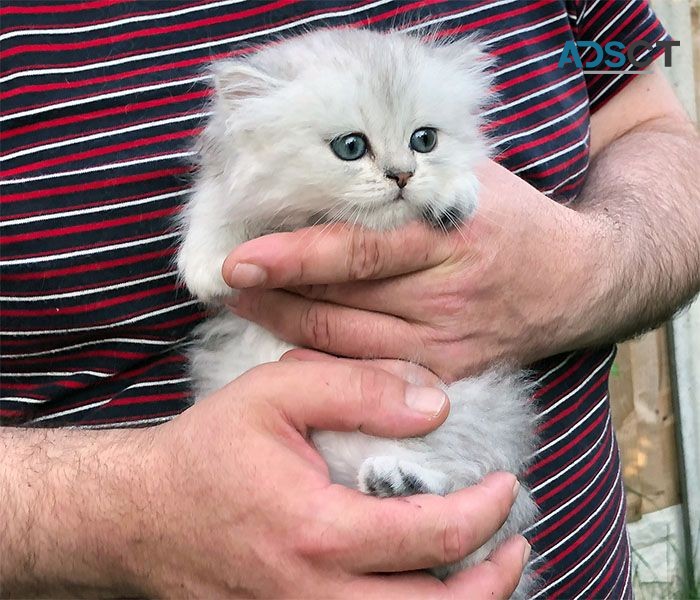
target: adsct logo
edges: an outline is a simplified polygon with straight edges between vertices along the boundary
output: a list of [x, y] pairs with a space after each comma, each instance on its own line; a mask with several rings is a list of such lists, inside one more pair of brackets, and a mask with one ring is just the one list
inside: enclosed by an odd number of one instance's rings
[[[592, 41], [566, 41], [558, 65], [559, 69], [572, 62], [585, 73], [592, 74], [623, 74], [628, 75], [644, 73], [644, 69], [654, 60], [650, 53], [652, 49], [659, 47], [664, 49], [664, 66], [669, 68], [672, 64], [672, 48], [680, 46], [680, 41], [663, 40], [653, 43], [641, 40], [630, 43], [626, 48], [622, 42], [616, 41], [607, 42], [603, 47], [599, 43]], [[605, 64], [610, 70], [596, 70], [601, 64]], [[591, 49], [594, 53], [592, 57], [588, 57], [587, 47]], [[643, 54], [647, 57], [643, 59], [635, 58], [639, 54]], [[586, 62], [582, 62], [582, 55], [586, 55]], [[630, 64], [634, 69], [624, 69]], [[580, 47], [583, 51], [579, 52]]]

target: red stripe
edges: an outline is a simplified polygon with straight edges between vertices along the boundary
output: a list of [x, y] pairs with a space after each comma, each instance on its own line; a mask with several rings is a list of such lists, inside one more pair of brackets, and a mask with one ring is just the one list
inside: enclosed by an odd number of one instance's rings
[[[58, 148], [40, 148], [43, 146], [66, 142], [74, 141], [74, 144], [67, 143], [63, 146], [85, 143], [84, 141], [78, 141], [78, 138], [87, 135], [91, 135], [112, 133], [115, 135], [129, 135], [135, 132], [123, 132], [124, 123], [113, 124], [109, 127], [104, 127], [76, 132], [58, 137], [48, 138], [43, 140], [39, 143], [34, 142], [13, 148], [12, 151], [4, 155], [0, 154], [0, 160], [7, 160], [4, 156], [26, 150], [36, 149], [35, 154], [48, 151], [56, 151]], [[162, 121], [184, 117], [191, 117], [190, 122], [196, 122], [197, 117], [201, 118], [200, 113], [188, 106], [187, 110], [160, 114], [154, 119], [153, 117], [130, 121], [127, 127], [136, 127], [140, 125], [150, 125], [143, 129], [152, 131], [158, 127], [173, 127], [172, 123], [162, 123]], [[16, 160], [20, 159], [23, 157], [19, 157], [9, 160]], [[110, 136], [105, 136], [104, 140]]]
[[624, 542], [622, 538], [624, 529], [618, 526], [614, 531], [618, 534], [613, 533], [609, 536], [603, 547], [598, 550], [594, 559], [590, 561], [586, 568], [580, 569], [576, 576], [568, 580], [565, 584], [558, 588], [551, 598], [560, 598], [564, 592], [580, 582], [584, 578], [589, 580], [591, 576], [591, 572], [595, 570], [599, 571], [598, 575], [604, 575], [598, 580], [598, 584], [588, 592], [588, 598], [598, 598], [597, 593], [609, 580], [613, 572], [620, 572], [616, 567], [622, 557], [628, 554], [617, 552], [614, 559], [607, 567], [605, 571], [601, 573], [600, 570], [613, 548], [618, 542], [621, 546]]
[[4, 309], [3, 313], [7, 317], [31, 317], [35, 318], [44, 316], [54, 316], [57, 318], [64, 315], [83, 314], [87, 312], [93, 313], [106, 308], [132, 302], [167, 293], [172, 297], [174, 290], [174, 284], [157, 287], [148, 287], [136, 292], [114, 296], [108, 298], [97, 302], [93, 302], [87, 306], [83, 305], [70, 307], [55, 307], [31, 309]]
[[[175, 273], [169, 274], [159, 271], [148, 271], [142, 273], [132, 274], [127, 278], [113, 279], [99, 282], [99, 287], [124, 284], [138, 285], [141, 279], [159, 275], [168, 275], [175, 277]], [[13, 297], [22, 300], [35, 298], [39, 293], [48, 295], [54, 293], [61, 293], [82, 292], [87, 289], [84, 284], [79, 286], [70, 286], [58, 288], [54, 290], [43, 288], [39, 291], [26, 294], [19, 294]], [[77, 296], [75, 297], [68, 297], [63, 300], [73, 300], [81, 302], [85, 302], [85, 296]]]
[[[163, 12], [161, 11], [134, 11], [124, 15], [120, 15], [113, 18], [99, 20], [72, 22], [63, 22], [51, 28], [58, 31], [80, 27], [100, 25], [108, 23], [114, 23], [119, 20], [126, 18], [131, 18], [150, 15], [161, 15], [166, 18], [172, 11]], [[40, 35], [34, 32], [47, 28], [42, 26], [35, 27], [27, 26], [18, 26], [0, 30], [4, 33], [19, 31], [26, 31], [28, 35]], [[181, 6], [177, 6], [174, 10], [175, 11], [203, 5], [201, 1]]]
[[[505, 150], [499, 154], [499, 160], [504, 160], [509, 157], [517, 155], [529, 149], [535, 148], [539, 146], [555, 140], [574, 130], [589, 118], [588, 110], [581, 110], [581, 116], [573, 121], [569, 121], [566, 126], [558, 128], [554, 125], [554, 130], [549, 134], [511, 148]], [[580, 140], [574, 139], [569, 142], [573, 144]], [[523, 162], [524, 167], [528, 162]], [[533, 129], [537, 127], [537, 125], [533, 125]], [[567, 106], [567, 111], [571, 108]]]
[[[146, 200], [151, 199], [153, 204], [165, 201], [172, 201], [172, 198], [165, 198], [158, 200], [153, 200], [154, 196], [145, 196], [141, 193], [127, 196], [110, 198], [104, 201], [85, 203], [87, 204], [71, 204], [70, 211], [79, 211], [97, 207], [113, 207], [113, 211], [134, 208], [128, 204], [133, 201]], [[52, 209], [33, 211], [23, 213], [5, 214], [5, 223], [11, 220], [29, 218], [39, 216], [47, 216], [61, 213], [67, 211], [66, 207], [58, 207]], [[176, 187], [172, 186], [160, 188], [155, 196], [162, 196], [174, 193], [188, 191], [182, 186]], [[127, 204], [123, 207], [118, 206], [120, 204]], [[0, 216], [0, 224], [3, 220]], [[9, 228], [13, 225], [7, 225]]]
[[535, 469], [537, 470], [549, 463], [562, 456], [567, 452], [573, 449], [579, 442], [585, 438], [601, 424], [605, 417], [605, 414], [602, 414], [597, 417], [584, 429], [573, 438], [568, 441], [568, 443], [561, 447], [556, 451], [541, 459], [536, 464]]
[[81, 12], [87, 10], [94, 10], [122, 4], [132, 0], [82, 0], [78, 3], [74, 2], [69, 4], [59, 4], [52, 2], [46, 5], [35, 5], [27, 6], [22, 4], [0, 7], [0, 16], [15, 14], [31, 14]]
[[[115, 144], [110, 146], [98, 147], [86, 151], [64, 155], [0, 172], [0, 177], [14, 176], [34, 171], [41, 172], [45, 169], [78, 160], [108, 155], [121, 151], [156, 144], [160, 142], [169, 141], [185, 138], [193, 138], [201, 132], [202, 128], [195, 128], [138, 139], [132, 141]], [[150, 158], [163, 155], [161, 153], [130, 157], [130, 160], [137, 160], [141, 158]], [[174, 146], [173, 151], [183, 150], [178, 146]]]
[[188, 169], [184, 167], [179, 167], [131, 175], [126, 175], [112, 179], [108, 179], [104, 178], [94, 182], [68, 185], [11, 194], [3, 194], [1, 197], [2, 203], [11, 202], [27, 201], [43, 197], [55, 196], [62, 194], [76, 193], [91, 190], [106, 188], [111, 188], [117, 185], [157, 179], [163, 177], [170, 177], [186, 173]]
[[9, 244], [53, 237], [64, 236], [105, 229], [133, 223], [144, 222], [165, 217], [171, 217], [178, 211], [178, 207], [169, 207], [148, 212], [139, 213], [113, 219], [96, 221], [83, 224], [65, 227], [60, 227], [33, 232], [28, 232], [14, 235], [0, 236], [0, 244]]
[[0, 139], [5, 140], [15, 136], [54, 127], [59, 128], [64, 125], [84, 122], [112, 115], [127, 115], [133, 112], [138, 113], [151, 108], [184, 102], [195, 99], [204, 98], [210, 96], [210, 90], [195, 91], [176, 95], [171, 95], [152, 100], [125, 104], [116, 107], [104, 109], [92, 112], [82, 113], [65, 117], [43, 120], [23, 126], [12, 129], [0, 131]]
[[[619, 509], [620, 497], [619, 488], [611, 496], [607, 508], [591, 523], [589, 523], [587, 529], [582, 532], [568, 543], [562, 547], [560, 551], [553, 558], [548, 561], [547, 567], [551, 568], [563, 560], [567, 556], [574, 552], [577, 548], [586, 542], [598, 529], [609, 513], [615, 508]], [[621, 510], [624, 512], [624, 502]], [[600, 537], [600, 532], [596, 537]], [[624, 523], [624, 516], [622, 520]]]
[[102, 271], [117, 267], [121, 267], [135, 264], [143, 262], [147, 263], [155, 259], [166, 257], [172, 257], [175, 251], [174, 247], [139, 254], [137, 255], [117, 258], [101, 261], [95, 261], [77, 266], [73, 265], [68, 267], [50, 269], [43, 271], [11, 273], [3, 273], [3, 279], [6, 281], [25, 281], [39, 279], [44, 280], [58, 277], [59, 278], [72, 275], [79, 273], [86, 273], [94, 271]]
[[131, 43], [138, 38], [149, 37], [175, 32], [181, 32], [197, 28], [202, 28], [226, 22], [236, 21], [280, 9], [293, 4], [299, 0], [274, 0], [248, 9], [232, 11], [223, 15], [195, 20], [184, 23], [165, 26], [161, 26], [156, 29], [150, 27], [140, 30], [89, 40], [82, 40], [78, 42], [55, 43], [49, 44], [33, 44], [19, 45], [0, 53], [0, 59], [6, 59], [12, 56], [32, 52], [59, 52], [73, 50], [83, 50], [103, 45], [111, 45], [126, 41]]
[[[578, 483], [578, 487], [573, 488], [574, 484], [585, 475], [594, 476], [598, 473], [590, 473], [589, 470], [599, 465], [602, 455], [610, 450], [610, 439], [607, 435], [597, 449], [586, 461], [583, 467], [564, 479], [557, 485], [544, 494], [538, 494], [538, 502], [543, 503], [567, 489], [573, 493], [564, 497], [560, 502], [548, 509], [549, 513], [554, 512], [572, 498], [583, 485]], [[560, 521], [567, 521], [578, 513], [585, 506], [585, 502], [574, 506]], [[559, 473], [581, 458], [586, 449], [582, 449], [582, 451], [571, 457], [566, 464], [560, 465]], [[587, 496], [597, 496], [597, 492], [607, 483], [608, 472], [599, 482]], [[550, 532], [555, 525], [538, 532], [534, 539], [538, 539]], [[552, 473], [547, 479], [557, 475]]]

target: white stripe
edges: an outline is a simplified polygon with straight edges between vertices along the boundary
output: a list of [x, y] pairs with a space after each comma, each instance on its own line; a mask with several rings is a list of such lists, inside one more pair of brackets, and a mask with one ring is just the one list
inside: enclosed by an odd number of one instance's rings
[[97, 254], [123, 248], [129, 248], [148, 244], [178, 236], [177, 232], [158, 236], [150, 237], [146, 239], [123, 243], [116, 244], [83, 250], [75, 251], [53, 255], [21, 259], [16, 259], [4, 261], [0, 261], [0, 266], [5, 266], [46, 262], [80, 256]]
[[482, 113], [484, 117], [506, 109], [529, 101], [536, 97], [540, 96], [566, 85], [576, 79], [582, 77], [582, 73], [575, 73], [575, 74], [557, 83], [514, 101], [506, 104], [501, 104]]
[[172, 385], [176, 384], [181, 383], [191, 382], [193, 380], [189, 377], [184, 377], [186, 378], [181, 378], [169, 380], [164, 380], [148, 382], [142, 382], [130, 385], [126, 389], [128, 390], [136, 388], [151, 387], [157, 386]]
[[581, 21], [585, 20], [590, 14], [590, 13], [594, 10], [601, 4], [601, 0], [594, 0], [592, 1], [588, 0], [589, 2], [587, 6], [587, 10], [584, 10], [581, 15], [580, 18]]
[[573, 145], [568, 146], [553, 154], [534, 162], [528, 164], [511, 172], [517, 174], [532, 169], [532, 168], [548, 162], [554, 159], [571, 152], [581, 146], [585, 146], [589, 143], [585, 137], [581, 140]]
[[111, 399], [105, 400], [78, 407], [66, 410], [36, 418], [28, 422], [29, 425], [36, 423], [45, 421], [53, 419], [58, 417], [76, 413], [105, 405], [111, 401]]
[[2, 332], [6, 336], [31, 336], [60, 334], [111, 329], [138, 322], [170, 312], [183, 308], [197, 304], [198, 300], [192, 300], [164, 308], [110, 324], [104, 325], [96, 325], [89, 327], [81, 327], [53, 330], [6, 331]]
[[[595, 473], [593, 478], [582, 490], [556, 509], [546, 515], [531, 526], [525, 529], [525, 533], [537, 530], [545, 523], [551, 519], [571, 505], [576, 505], [580, 499], [584, 498], [588, 492], [606, 472], [609, 465], [614, 455], [615, 446], [611, 444], [605, 461], [599, 471]], [[583, 456], [588, 456], [595, 447], [594, 444]], [[601, 435], [595, 444], [599, 444], [602, 440], [604, 435]]]
[[543, 416], [552, 411], [572, 396], [576, 394], [581, 389], [602, 369], [607, 365], [614, 354], [615, 350], [614, 347], [608, 355], [585, 380], [569, 393], [561, 398], [547, 409], [542, 412], [540, 416]]
[[[488, 37], [488, 43], [491, 44], [514, 36], [518, 36], [526, 32], [529, 32], [546, 26], [560, 20], [566, 20], [567, 16], [564, 14], [560, 14], [548, 20], [517, 30], [506, 33], [492, 38]], [[489, 5], [490, 9], [493, 5]], [[561, 52], [561, 50], [557, 50], [557, 52]]]
[[[574, 598], [577, 600], [584, 598], [584, 594], [596, 584], [599, 578], [605, 573], [612, 560], [616, 555], [624, 536], [625, 529], [623, 529], [614, 547], [610, 553], [606, 561], [599, 571], [597, 575], [592, 577], [588, 585]], [[619, 579], [622, 575], [623, 571], [620, 571], [615, 581], [610, 587], [614, 589]], [[624, 599], [624, 595], [620, 597]]]
[[8, 161], [20, 157], [51, 149], [60, 148], [79, 143], [110, 137], [161, 126], [184, 122], [189, 120], [200, 119], [210, 116], [211, 112], [195, 113], [182, 116], [143, 123], [122, 128], [105, 131], [85, 136], [73, 138], [39, 146], [35, 146], [18, 151], [4, 156], [0, 156], [0, 161]]
[[6, 40], [14, 37], [34, 35], [67, 35], [76, 33], [96, 31], [103, 29], [112, 29], [117, 27], [123, 25], [154, 20], [160, 20], [179, 16], [195, 12], [208, 10], [214, 8], [240, 3], [247, 0], [224, 0], [219, 2], [177, 10], [169, 12], [163, 12], [151, 15], [142, 15], [95, 24], [80, 27], [45, 29], [27, 29], [19, 30], [0, 35], [0, 41]]
[[134, 338], [118, 338], [110, 338], [95, 340], [47, 350], [29, 353], [0, 355], [0, 358], [26, 358], [44, 356], [55, 354], [71, 350], [97, 345], [112, 343], [124, 343], [138, 345], [143, 345], [174, 346], [185, 341], [187, 337], [180, 338], [174, 341], [166, 340], [154, 340]]
[[569, 362], [574, 355], [573, 353], [570, 353], [565, 359], [536, 380], [535, 381], [536, 384], [540, 384], [551, 375], [560, 369]]
[[149, 418], [130, 421], [90, 425], [84, 425], [68, 427], [70, 429], [105, 429], [128, 428], [140, 425], [152, 424], [165, 422], [173, 419], [176, 415], [169, 415], [169, 416]]
[[103, 205], [80, 209], [33, 216], [29, 217], [8, 220], [0, 223], [0, 228], [16, 225], [22, 225], [35, 222], [56, 219], [65, 219], [75, 216], [82, 216], [88, 214], [118, 210], [124, 208], [129, 208], [189, 194], [191, 190], [182, 190], [126, 202], [121, 202], [107, 205]]
[[[607, 507], [610, 500], [618, 486], [612, 486], [605, 497], [591, 514], [571, 532], [566, 536], [560, 540], [553, 546], [550, 547], [541, 554], [539, 558], [543, 559], [557, 550], [562, 546], [565, 546], [568, 541], [576, 536], [580, 532], [586, 529], [588, 524], [598, 516]], [[624, 506], [625, 500], [624, 494], [621, 494], [621, 505]], [[617, 519], [609, 530], [607, 538], [617, 522]], [[583, 559], [577, 566], [579, 569], [587, 559]], [[546, 588], [539, 593], [542, 593]]]
[[75, 291], [48, 295], [25, 297], [18, 297], [0, 296], [0, 301], [11, 302], [19, 302], [23, 303], [30, 302], [36, 302], [66, 298], [71, 298], [124, 288], [142, 284], [162, 279], [175, 277], [177, 273], [173, 271], [149, 277], [96, 288], [88, 288]]
[[42, 180], [54, 179], [55, 178], [75, 175], [79, 175], [107, 170], [129, 166], [140, 165], [153, 162], [172, 159], [187, 158], [194, 156], [197, 152], [181, 152], [179, 153], [169, 154], [127, 161], [112, 163], [89, 168], [70, 171], [60, 172], [45, 175], [16, 179], [0, 179], [0, 185], [5, 185], [20, 184]]
[[[609, 88], [613, 85], [622, 77], [629, 77], [629, 75], [619, 74], [614, 77], [611, 80], [594, 98], [590, 100], [591, 104], [595, 103], [598, 99], [606, 93]], [[649, 49], [648, 51], [644, 51], [639, 55], [638, 60], [643, 59], [652, 52]], [[633, 66], [629, 65], [630, 70]]]
[[85, 374], [103, 378], [112, 377], [113, 373], [108, 373], [85, 370], [84, 371], [62, 372], [37, 372], [15, 373], [2, 373], [6, 376], [11, 377], [72, 377], [72, 376]]
[[211, 41], [194, 45], [149, 53], [79, 66], [48, 69], [36, 69], [19, 72], [0, 78], [0, 83], [5, 83], [16, 78], [55, 74], [62, 74], [79, 72], [103, 68], [160, 57], [176, 55], [233, 43], [284, 31], [321, 20], [346, 16], [369, 10], [378, 6], [388, 4], [394, 0], [378, 0], [373, 3], [349, 10], [330, 12], [320, 14], [280, 26], [259, 31], [235, 36], [221, 40]]
[[494, 73], [495, 76], [499, 76], [514, 70], [517, 70], [534, 63], [540, 62], [547, 58], [561, 53], [560, 48], [549, 53], [522, 61], [519, 61], [514, 64], [499, 70], [495, 70]]
[[4, 396], [0, 397], [0, 401], [17, 402], [25, 403], [30, 404], [43, 404], [49, 401], [49, 399], [42, 400], [38, 399], [22, 397]]
[[[629, 553], [627, 556], [627, 568], [625, 574], [625, 584], [622, 592], [621, 597], [624, 598], [626, 594], [628, 586], [631, 581], [631, 566], [632, 558]], [[632, 549], [631, 548], [631, 543], [629, 537], [629, 532], [626, 528], [625, 534], [627, 541], [628, 548]]]
[[[625, 501], [624, 495], [622, 493], [616, 518], [607, 533], [591, 551], [591, 552], [584, 557], [571, 569], [552, 582], [531, 598], [531, 600], [541, 596], [548, 590], [559, 583], [572, 575], [581, 568], [594, 557], [602, 546], [612, 534], [620, 519], [621, 515], [624, 515]], [[561, 541], [553, 548], [551, 548], [541, 556], [543, 556], [566, 542], [580, 531], [582, 527], [590, 521], [596, 514], [602, 510], [610, 496], [610, 493], [604, 502], [602, 503], [597, 511], [585, 523], [580, 526], [571, 534]]]
[[212, 77], [208, 75], [188, 78], [174, 81], [143, 86], [82, 98], [56, 103], [2, 116], [0, 116], [0, 122], [12, 120], [43, 113], [63, 108], [83, 105], [108, 99], [130, 96], [144, 92], [185, 85], [189, 86], [195, 83], [204, 81]]
[[[600, 40], [609, 29], [618, 21], [622, 18], [632, 5], [636, 3], [636, 0], [631, 0], [623, 9], [616, 13], [616, 16], [602, 29], [595, 36], [592, 41], [596, 41]], [[580, 57], [582, 58], [591, 50], [591, 46], [587, 47], [581, 52]]]
[[556, 124], [567, 119], [576, 113], [588, 107], [588, 101], [586, 99], [566, 113], [550, 121], [548, 121], [534, 128], [525, 130], [524, 131], [502, 139], [499, 139], [492, 147], [496, 147], [519, 138], [528, 136], [551, 127]]
[[[562, 441], [570, 437], [572, 433], [581, 427], [590, 417], [594, 415], [597, 411], [608, 399], [607, 393], [602, 399], [587, 412], [584, 416], [579, 419], [575, 425], [553, 440], [544, 446], [540, 448], [533, 454], [528, 457], [531, 460], [543, 452], [555, 446]], [[554, 480], [560, 477], [569, 470], [580, 460], [580, 457], [577, 461], [568, 466], [551, 479], [544, 482], [532, 490], [537, 491]], [[601, 442], [602, 436], [594, 445], [594, 446]]]
[[403, 28], [402, 31], [413, 31], [426, 28], [438, 23], [463, 17], [464, 16], [473, 14], [508, 4], [512, 4], [521, 0], [501, 0], [497, 2], [491, 2], [484, 6], [471, 9], [462, 12], [444, 16], [417, 24], [410, 27]]
[[585, 166], [575, 173], [571, 175], [556, 185], [554, 187], [544, 191], [542, 193], [546, 195], [552, 194], [554, 192], [565, 185], [565, 184], [579, 176], [581, 174], [587, 171], [589, 166], [589, 162], [587, 158]]

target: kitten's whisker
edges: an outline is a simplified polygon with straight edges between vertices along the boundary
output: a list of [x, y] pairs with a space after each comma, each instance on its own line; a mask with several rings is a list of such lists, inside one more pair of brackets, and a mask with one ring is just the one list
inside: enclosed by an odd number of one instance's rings
[[[353, 210], [354, 206], [341, 201], [336, 201], [327, 209], [323, 211], [316, 222], [317, 223], [326, 217], [332, 217], [324, 226], [320, 233], [315, 237], [314, 242], [318, 243], [326, 236], [332, 225], [339, 222], [342, 222], [346, 213]], [[339, 211], [334, 210], [339, 206], [341, 207]], [[306, 235], [311, 231], [309, 230], [303, 235], [305, 235]]]
[[468, 244], [468, 240], [463, 230], [464, 222], [460, 221], [455, 220], [457, 219], [452, 219], [455, 228], [458, 232], [460, 236], [465, 243], [466, 244]]

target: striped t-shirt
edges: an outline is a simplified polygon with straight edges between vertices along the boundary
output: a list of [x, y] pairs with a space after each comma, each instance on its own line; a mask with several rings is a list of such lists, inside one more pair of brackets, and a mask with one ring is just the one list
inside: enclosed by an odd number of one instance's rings
[[[182, 343], [202, 315], [200, 308], [176, 283], [172, 260], [176, 238], [172, 221], [188, 192], [193, 141], [207, 117], [208, 80], [203, 68], [214, 58], [249, 52], [254, 45], [314, 28], [345, 25], [383, 29], [395, 26], [420, 33], [425, 27], [456, 36], [476, 31], [491, 40], [499, 102], [487, 110], [487, 129], [499, 162], [556, 201], [573, 200], [585, 184], [589, 155], [589, 117], [632, 78], [624, 75], [582, 73], [573, 62], [557, 66], [566, 40], [655, 42], [667, 36], [645, 1], [479, 0], [400, 2], [389, 0], [250, 1], [236, 0], [87, 0], [82, 2], [17, 0], [0, 7], [1, 197], [1, 341], [2, 367], [0, 414], [3, 425], [110, 427], [161, 423], [188, 407], [189, 394]], [[623, 598], [630, 595], [630, 558], [624, 518], [625, 506], [617, 449], [610, 422], [607, 380], [615, 349], [606, 347], [557, 356], [533, 366], [539, 385], [535, 400], [542, 415], [541, 444], [527, 478], [543, 514], [528, 534], [539, 557], [535, 565], [545, 584], [537, 597]]]

